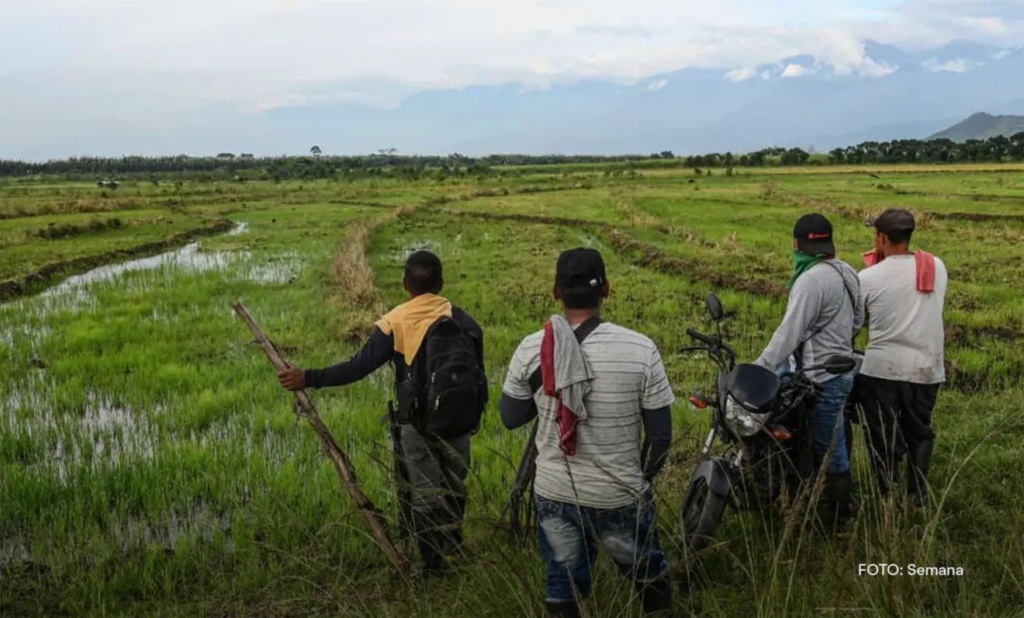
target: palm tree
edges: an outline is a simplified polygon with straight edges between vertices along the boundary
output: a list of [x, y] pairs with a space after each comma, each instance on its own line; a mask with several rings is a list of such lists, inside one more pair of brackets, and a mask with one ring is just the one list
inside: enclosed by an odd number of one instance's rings
[[322, 153], [322, 151], [320, 147], [316, 145], [314, 145], [310, 150], [311, 155], [315, 157], [319, 157]]

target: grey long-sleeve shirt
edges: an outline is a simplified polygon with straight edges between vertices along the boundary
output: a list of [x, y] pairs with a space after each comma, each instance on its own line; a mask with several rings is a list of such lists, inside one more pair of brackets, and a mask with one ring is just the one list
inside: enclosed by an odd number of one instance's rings
[[[833, 356], [851, 356], [853, 352], [853, 339], [864, 323], [864, 304], [860, 292], [858, 274], [850, 265], [838, 259], [831, 259], [814, 266], [798, 279], [790, 292], [785, 317], [756, 363], [774, 371], [785, 364], [803, 343], [802, 367], [821, 365]], [[823, 370], [808, 372], [808, 377], [820, 384], [834, 377]]]

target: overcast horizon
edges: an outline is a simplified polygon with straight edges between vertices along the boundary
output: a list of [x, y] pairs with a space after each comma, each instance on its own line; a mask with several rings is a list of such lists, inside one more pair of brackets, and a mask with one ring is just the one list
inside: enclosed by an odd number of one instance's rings
[[[270, 110], [354, 103], [388, 109], [416, 91], [514, 83], [539, 90], [561, 83], [592, 79], [633, 83], [657, 74], [693, 67], [722, 69], [722, 79], [751, 79], [757, 66], [806, 53], [838, 74], [881, 80], [894, 69], [867, 56], [863, 42], [873, 40], [911, 50], [934, 48], [958, 39], [1007, 48], [1024, 45], [1024, 0], [811, 1], [723, 0], [715, 3], [642, 0], [631, 2], [552, 0], [475, 2], [466, 0], [344, 2], [265, 0], [152, 0], [148, 2], [47, 0], [5, 0], [0, 6], [0, 75], [7, 91], [0, 99], [0, 157], [37, 159], [87, 154], [133, 154], [133, 148], [155, 148], [139, 154], [212, 154], [205, 139], [226, 126], [243, 135], [246, 122]], [[934, 70], [960, 71], [967, 60], [952, 58]], [[784, 77], [797, 77], [805, 70], [795, 65]], [[304, 145], [295, 143], [287, 152], [303, 152]]]

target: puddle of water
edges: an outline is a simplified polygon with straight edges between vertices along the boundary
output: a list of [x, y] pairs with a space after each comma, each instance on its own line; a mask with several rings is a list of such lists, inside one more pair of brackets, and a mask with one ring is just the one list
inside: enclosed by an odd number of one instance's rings
[[606, 245], [596, 238], [592, 236], [588, 236], [580, 235], [578, 238], [582, 246], [590, 247], [595, 248], [603, 252], [607, 251]]
[[234, 228], [226, 233], [227, 236], [235, 236], [243, 234], [249, 231], [249, 222], [239, 222]]
[[[134, 517], [127, 518], [116, 523], [110, 533], [117, 541], [123, 552], [135, 547], [157, 545], [173, 551], [179, 540], [183, 538], [197, 539], [203, 542], [212, 542], [217, 532], [230, 533], [231, 525], [231, 517], [225, 512], [218, 512], [203, 502], [191, 505], [184, 513], [174, 508], [164, 523], [156, 523]], [[229, 553], [233, 548], [229, 538], [226, 549]]]
[[[199, 272], [217, 269], [226, 269], [234, 259], [247, 259], [250, 254], [243, 252], [201, 252], [198, 240], [179, 249], [148, 257], [102, 266], [68, 278], [56, 285], [43, 291], [39, 296], [4, 305], [18, 311], [26, 311], [41, 316], [63, 310], [97, 309], [97, 300], [90, 290], [95, 285], [112, 282], [128, 272], [157, 271], [163, 267], [176, 268], [189, 272]], [[248, 229], [247, 222], [240, 222], [228, 234], [245, 233]], [[134, 290], [140, 288], [138, 283], [129, 283], [125, 289]]]
[[426, 249], [440, 256], [442, 255], [442, 244], [436, 240], [423, 239], [419, 240], [415, 240], [406, 243], [404, 247], [392, 251], [390, 254], [391, 259], [396, 262], [404, 263], [410, 254], [416, 251]]
[[0, 544], [0, 569], [9, 564], [27, 563], [31, 560], [32, 556], [29, 546], [23, 537], [17, 535], [6, 539]]
[[196, 272], [227, 267], [230, 257], [224, 252], [203, 253], [199, 251], [199, 242], [192, 242], [178, 250], [153, 256], [100, 267], [69, 278], [57, 285], [44, 291], [40, 296], [44, 298], [67, 295], [94, 283], [108, 281], [130, 271], [152, 270], [164, 266], [174, 266], [190, 272]]
[[[180, 539], [189, 538], [208, 543], [213, 542], [218, 532], [230, 537], [232, 519], [226, 511], [218, 511], [201, 501], [185, 509], [174, 509], [161, 521], [153, 521], [137, 517], [129, 517], [113, 521], [103, 535], [114, 540], [121, 551], [125, 553], [132, 549], [150, 546], [159, 546], [170, 552], [174, 551]], [[32, 543], [19, 533], [0, 541], [0, 569], [8, 565], [31, 564], [33, 558]], [[71, 530], [66, 546], [75, 547], [82, 546], [82, 541], [74, 538], [77, 534]], [[234, 552], [233, 540], [226, 537], [223, 549], [228, 553]]]
[[159, 433], [151, 419], [165, 412], [165, 407], [159, 404], [145, 410], [137, 410], [94, 392], [86, 392], [80, 411], [68, 410], [59, 411], [52, 397], [55, 387], [55, 381], [44, 374], [30, 373], [26, 380], [13, 384], [0, 403], [0, 431], [11, 434], [22, 433], [48, 453], [36, 466], [40, 474], [55, 473], [61, 483], [67, 483], [70, 468], [83, 465], [95, 470], [116, 467], [138, 459], [152, 460]]
[[264, 284], [275, 284], [288, 283], [295, 280], [308, 262], [295, 252], [289, 252], [271, 257], [266, 263], [254, 264], [248, 261], [240, 270], [240, 275], [249, 280]]

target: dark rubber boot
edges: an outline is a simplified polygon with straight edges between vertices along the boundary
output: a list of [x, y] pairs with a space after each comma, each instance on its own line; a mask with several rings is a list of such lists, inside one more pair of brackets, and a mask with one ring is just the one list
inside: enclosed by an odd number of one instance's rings
[[548, 616], [551, 618], [580, 618], [581, 614], [578, 604], [573, 600], [568, 602], [547, 602], [546, 605]]
[[882, 464], [875, 464], [875, 471], [879, 490], [879, 494], [882, 498], [889, 497], [891, 489], [899, 484], [899, 467], [901, 462], [894, 461], [891, 469]]
[[833, 533], [842, 533], [847, 531], [852, 524], [854, 512], [853, 503], [853, 481], [851, 472], [847, 471], [843, 473], [827, 475], [824, 489], [830, 518], [829, 524]]
[[438, 513], [424, 512], [414, 513], [414, 522], [416, 530], [417, 545], [423, 564], [423, 574], [430, 576], [442, 575], [447, 569], [448, 565], [445, 557], [446, 537], [438, 528]]
[[671, 583], [668, 579], [665, 579], [645, 584], [636, 584], [640, 594], [642, 603], [642, 607], [644, 614], [651, 614], [658, 613], [659, 616], [669, 616], [672, 608], [672, 588]]
[[445, 574], [448, 569], [448, 564], [438, 546], [443, 543], [435, 532], [431, 531], [422, 531], [417, 534], [417, 542], [420, 555], [423, 562], [423, 574], [427, 576], [439, 576]]
[[923, 505], [927, 497], [928, 491], [927, 475], [929, 470], [934, 444], [934, 440], [926, 440], [919, 445], [909, 454], [908, 463], [908, 496], [913, 503], [918, 506]]
[[461, 553], [464, 538], [462, 527], [465, 515], [466, 503], [466, 498], [457, 497], [452, 500], [454, 526], [449, 535], [449, 546], [446, 551], [451, 555], [456, 556]]

